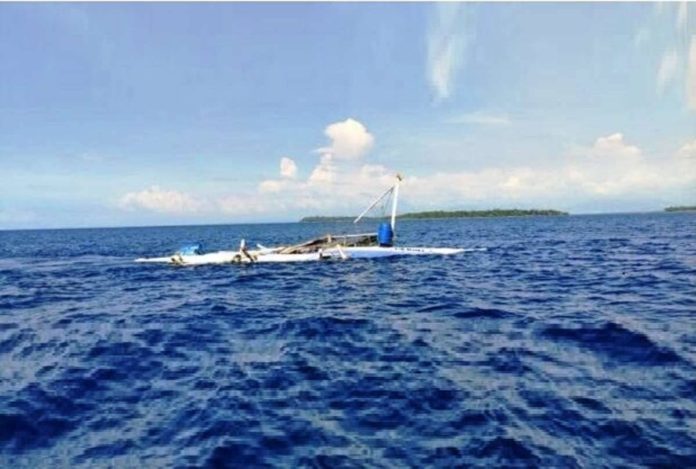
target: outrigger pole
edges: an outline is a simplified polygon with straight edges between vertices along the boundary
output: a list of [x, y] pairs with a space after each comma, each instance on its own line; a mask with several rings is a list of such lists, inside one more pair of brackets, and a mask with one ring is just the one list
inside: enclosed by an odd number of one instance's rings
[[391, 220], [391, 227], [393, 232], [395, 225], [396, 213], [399, 185], [402, 179], [401, 175], [397, 173], [396, 177], [397, 181], [393, 186], [389, 188], [383, 193], [360, 214], [353, 222], [354, 223], [359, 222], [361, 218], [383, 199], [385, 197], [391, 193], [393, 193], [392, 207]]

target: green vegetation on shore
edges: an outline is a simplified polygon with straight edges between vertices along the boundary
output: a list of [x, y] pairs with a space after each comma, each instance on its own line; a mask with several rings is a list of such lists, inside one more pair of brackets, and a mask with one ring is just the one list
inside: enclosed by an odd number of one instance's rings
[[696, 206], [671, 206], [664, 209], [667, 212], [681, 212], [692, 211], [696, 211]]
[[[408, 213], [402, 214], [397, 216], [398, 219], [431, 219], [454, 218], [491, 217], [509, 217], [532, 216], [557, 216], [568, 215], [568, 213], [556, 210], [538, 209], [530, 209], [526, 210], [520, 209], [492, 209], [490, 210], [467, 210], [445, 211], [428, 211]], [[346, 216], [309, 216], [301, 219], [300, 222], [346, 222], [354, 220], [356, 217]], [[380, 218], [372, 217], [367, 217], [363, 219], [370, 219], [375, 220]]]

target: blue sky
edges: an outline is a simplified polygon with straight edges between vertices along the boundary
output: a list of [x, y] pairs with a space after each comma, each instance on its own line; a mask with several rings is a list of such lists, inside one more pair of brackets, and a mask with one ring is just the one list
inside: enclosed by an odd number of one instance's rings
[[582, 213], [658, 209], [670, 204], [696, 204], [696, 7], [692, 4], [609, 3], [375, 4], [371, 3], [193, 4], [1, 4], [0, 16], [0, 161], [5, 172], [0, 191], [0, 228], [142, 225], [263, 221], [291, 221], [308, 214], [355, 214], [388, 184], [397, 171], [404, 174], [403, 209], [519, 207], [550, 207]]

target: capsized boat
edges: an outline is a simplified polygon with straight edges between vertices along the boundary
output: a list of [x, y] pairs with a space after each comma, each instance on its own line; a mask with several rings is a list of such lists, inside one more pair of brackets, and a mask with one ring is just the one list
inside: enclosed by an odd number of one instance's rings
[[199, 245], [186, 246], [170, 256], [153, 258], [138, 258], [136, 262], [168, 263], [178, 265], [228, 264], [247, 263], [294, 262], [372, 258], [411, 255], [449, 255], [476, 250], [472, 249], [428, 247], [408, 247], [394, 246], [394, 236], [399, 187], [402, 178], [397, 174], [395, 183], [381, 195], [356, 218], [353, 223], [357, 223], [373, 208], [388, 196], [392, 197], [391, 221], [380, 224], [377, 233], [327, 235], [311, 239], [299, 244], [269, 248], [258, 244], [256, 249], [248, 249], [243, 239], [238, 250], [201, 253]]

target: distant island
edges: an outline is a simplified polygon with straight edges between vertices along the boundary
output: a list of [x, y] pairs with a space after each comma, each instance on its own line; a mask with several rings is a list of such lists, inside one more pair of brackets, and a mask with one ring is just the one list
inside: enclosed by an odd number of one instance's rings
[[679, 212], [696, 211], [696, 206], [671, 206], [666, 208], [665, 207], [664, 211], [669, 212]]
[[[407, 213], [396, 216], [399, 220], [408, 219], [432, 219], [455, 218], [494, 217], [511, 217], [534, 216], [564, 216], [569, 214], [562, 211], [546, 209], [492, 209], [490, 210], [467, 210], [445, 211], [428, 211]], [[349, 222], [354, 220], [355, 216], [309, 216], [301, 219], [300, 222]], [[375, 220], [387, 217], [366, 217], [362, 219]]]

